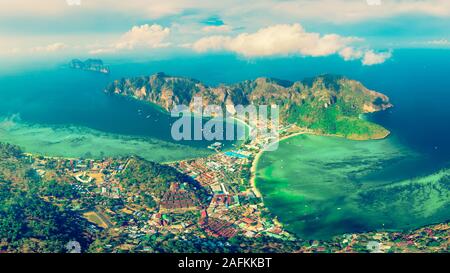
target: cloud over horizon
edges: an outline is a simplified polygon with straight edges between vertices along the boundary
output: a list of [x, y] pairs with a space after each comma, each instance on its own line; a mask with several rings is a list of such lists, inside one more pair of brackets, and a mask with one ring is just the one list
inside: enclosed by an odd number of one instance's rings
[[92, 54], [110, 53], [122, 50], [146, 49], [153, 48], [159, 48], [166, 47], [170, 45], [166, 40], [170, 34], [170, 28], [164, 27], [160, 25], [156, 24], [149, 25], [147, 24], [137, 26], [133, 26], [129, 31], [122, 35], [120, 39], [113, 44], [108, 46], [90, 50], [91, 55]]
[[54, 52], [62, 50], [68, 48], [68, 46], [67, 45], [63, 43], [58, 42], [56, 43], [51, 44], [44, 46], [38, 46], [31, 49], [32, 52]]
[[319, 57], [337, 54], [343, 57], [346, 61], [358, 59], [362, 59], [363, 65], [369, 65], [380, 64], [391, 57], [391, 53], [376, 53], [372, 50], [354, 49], [354, 44], [361, 43], [363, 39], [355, 37], [346, 37], [335, 34], [328, 34], [322, 35], [318, 33], [308, 32], [299, 24], [280, 24], [260, 29], [253, 33], [243, 33], [236, 36], [230, 36], [218, 35], [201, 38], [190, 46], [196, 51], [202, 53], [210, 51], [228, 51], [236, 53], [245, 57], [260, 57], [275, 56], [298, 55], [310, 57]]
[[362, 60], [362, 64], [367, 66], [379, 64], [383, 63], [388, 59], [392, 57], [392, 53], [391, 51], [387, 52], [377, 53], [372, 50], [369, 50], [364, 53], [364, 56]]
[[450, 46], [450, 41], [446, 39], [439, 39], [435, 40], [427, 41], [426, 44], [434, 46], [443, 46], [445, 47]]
[[[38, 56], [55, 52], [62, 54], [99, 54], [134, 55], [152, 50], [156, 55], [163, 51], [170, 54], [189, 47], [198, 52], [227, 51], [248, 57], [287, 55], [320, 56], [339, 55], [346, 61], [359, 60], [367, 66], [389, 59], [392, 54], [386, 47], [395, 48], [421, 47], [426, 48], [448, 48], [448, 26], [450, 22], [450, 0], [372, 0], [372, 5], [366, 0], [238, 0], [216, 1], [192, 0], [132, 0], [124, 1], [102, 0], [81, 0], [80, 5], [68, 5], [66, 0], [40, 0], [38, 4], [31, 0], [0, 1], [0, 56], [12, 57], [29, 56], [32, 51]], [[58, 43], [65, 44], [66, 48], [44, 47]]]

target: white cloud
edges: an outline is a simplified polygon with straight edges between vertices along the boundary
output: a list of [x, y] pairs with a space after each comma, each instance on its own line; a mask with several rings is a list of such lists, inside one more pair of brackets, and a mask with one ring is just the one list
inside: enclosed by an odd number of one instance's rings
[[439, 46], [450, 46], [450, 41], [446, 39], [440, 39], [436, 40], [433, 40], [426, 42], [428, 45]]
[[157, 48], [166, 47], [170, 45], [166, 40], [170, 34], [170, 28], [164, 27], [160, 25], [156, 24], [149, 25], [145, 24], [146, 25], [133, 26], [131, 30], [122, 35], [120, 39], [116, 42], [106, 47], [101, 47], [92, 49], [88, 52], [92, 54], [113, 53], [119, 50], [127, 50], [142, 49]]
[[300, 24], [294, 24], [290, 25], [284, 24], [263, 28], [254, 33], [244, 33], [235, 37], [225, 36], [212, 36], [200, 39], [192, 45], [195, 50], [201, 52], [212, 50], [225, 50], [232, 51], [247, 57], [297, 54], [308, 56], [325, 56], [333, 54], [344, 48], [348, 44], [360, 40], [354, 37], [343, 37], [336, 34], [329, 34], [321, 36], [319, 33], [314, 33], [306, 32]]
[[38, 46], [31, 49], [31, 52], [54, 52], [62, 50], [67, 48], [68, 46], [63, 43], [58, 43], [55, 43], [44, 46]]
[[169, 44], [163, 41], [169, 36], [170, 32], [170, 28], [165, 28], [160, 25], [155, 24], [151, 25], [146, 24], [139, 26], [135, 26], [129, 31], [122, 36], [120, 40], [115, 46], [118, 49], [134, 49], [137, 47], [142, 47], [153, 48], [164, 47]]
[[345, 61], [361, 59], [364, 65], [370, 65], [379, 64], [391, 57], [391, 53], [376, 53], [372, 50], [368, 50], [357, 48], [354, 45], [364, 40], [354, 37], [346, 37], [335, 34], [323, 34], [308, 32], [299, 24], [287, 25], [285, 24], [266, 27], [259, 30], [254, 33], [246, 33], [240, 34], [234, 37], [230, 36], [217, 35], [202, 38], [192, 44], [192, 48], [197, 52], [218, 51], [230, 51], [248, 57], [255, 57], [293, 55], [311, 56], [314, 57], [338, 54], [343, 57]]
[[363, 65], [369, 66], [383, 63], [388, 59], [392, 57], [392, 53], [389, 51], [390, 52], [385, 52], [377, 53], [372, 50], [369, 50], [364, 53], [364, 56], [362, 60]]
[[344, 60], [348, 61], [362, 58], [363, 54], [364, 54], [362, 50], [353, 48], [354, 47], [344, 47], [338, 54], [344, 58]]
[[230, 43], [231, 43], [232, 39], [231, 37], [221, 36], [211, 36], [209, 37], [201, 38], [193, 44], [185, 44], [187, 45], [191, 45], [194, 50], [200, 52], [204, 52], [212, 50], [214, 51], [219, 50], [225, 50]]
[[105, 54], [114, 53], [115, 51], [115, 49], [113, 48], [97, 48], [99, 49], [95, 49], [89, 50], [89, 54], [95, 55], [100, 54]]

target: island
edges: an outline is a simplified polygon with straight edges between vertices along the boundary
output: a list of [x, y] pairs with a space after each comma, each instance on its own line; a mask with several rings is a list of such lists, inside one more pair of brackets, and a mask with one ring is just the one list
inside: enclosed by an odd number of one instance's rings
[[295, 82], [269, 78], [259, 78], [229, 85], [220, 85], [216, 87], [210, 87], [197, 80], [181, 77], [169, 76], [162, 72], [151, 76], [138, 77], [116, 80], [107, 87], [104, 92], [131, 97], [156, 104], [169, 111], [176, 105], [183, 104], [193, 110], [194, 97], [201, 96], [205, 105], [216, 105], [223, 106], [223, 109], [232, 109], [236, 105], [278, 105], [280, 109], [280, 122], [284, 125], [293, 125], [319, 134], [340, 136], [359, 140], [384, 138], [389, 135], [389, 131], [381, 126], [360, 118], [362, 114], [370, 113], [383, 110], [392, 107], [388, 97], [378, 92], [370, 90], [357, 81], [342, 76], [330, 75], [324, 75]]
[[[176, 252], [211, 252], [258, 253], [272, 252], [291, 253], [324, 252], [448, 252], [450, 223], [446, 222], [403, 231], [369, 230], [365, 232], [341, 234], [328, 239], [307, 239], [290, 232], [269, 209], [253, 183], [255, 162], [263, 151], [262, 139], [253, 139], [243, 143], [231, 151], [218, 150], [210, 156], [163, 163], [150, 162], [137, 156], [118, 158], [74, 158], [52, 157], [26, 153], [16, 146], [0, 143], [0, 252], [70, 252], [66, 244], [74, 240], [80, 244], [82, 252], [104, 253], [133, 252], [171, 253]], [[210, 88], [196, 80], [159, 74], [151, 76], [117, 80], [105, 89], [108, 94], [128, 96], [161, 106], [167, 112], [176, 104], [191, 104], [194, 95], [202, 94], [207, 102], [221, 105], [261, 103], [276, 103], [282, 106], [280, 132], [281, 140], [300, 134], [334, 135], [354, 139], [373, 139], [386, 137], [390, 132], [380, 126], [360, 118], [361, 114], [384, 110], [393, 106], [385, 95], [365, 88], [361, 83], [339, 76], [324, 75], [298, 82], [293, 82], [264, 78]], [[435, 189], [445, 193], [446, 187]], [[448, 176], [442, 175], [444, 184]]]
[[99, 59], [87, 59], [86, 61], [82, 61], [78, 59], [74, 59], [69, 63], [69, 67], [73, 69], [77, 69], [81, 70], [97, 72], [104, 74], [108, 74], [110, 73], [110, 69], [108, 66], [104, 65], [103, 61]]

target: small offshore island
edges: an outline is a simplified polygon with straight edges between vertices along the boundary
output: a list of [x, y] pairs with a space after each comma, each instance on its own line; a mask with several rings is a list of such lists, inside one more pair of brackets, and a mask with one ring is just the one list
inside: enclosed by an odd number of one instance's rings
[[108, 66], [104, 65], [103, 61], [99, 59], [87, 59], [86, 61], [82, 61], [78, 59], [74, 59], [69, 63], [69, 67], [73, 69], [77, 69], [81, 70], [97, 72], [104, 74], [108, 74], [110, 73], [110, 69]]
[[[266, 203], [268, 197], [260, 194], [256, 186], [258, 161], [264, 162], [264, 137], [244, 142], [233, 151], [218, 152], [210, 156], [161, 164], [147, 161], [137, 156], [91, 160], [87, 158], [72, 159], [38, 156], [25, 153], [14, 145], [0, 144], [0, 160], [1, 199], [7, 201], [1, 211], [0, 233], [5, 240], [0, 242], [0, 249], [9, 252], [22, 252], [63, 251], [66, 241], [76, 239], [86, 252], [411, 252], [448, 252], [449, 223], [445, 223], [407, 231], [388, 231], [366, 230], [357, 233], [347, 232], [326, 239], [303, 237], [285, 226], [283, 217], [277, 217]], [[361, 114], [385, 110], [392, 106], [387, 96], [366, 88], [359, 82], [339, 76], [325, 75], [299, 82], [292, 82], [266, 78], [260, 78], [235, 84], [210, 87], [196, 80], [159, 73], [151, 76], [121, 79], [113, 82], [104, 91], [109, 94], [125, 96], [158, 105], [167, 111], [177, 104], [191, 105], [195, 95], [201, 95], [207, 104], [225, 105], [274, 104], [280, 105], [281, 124], [279, 130], [283, 143], [305, 136], [338, 136], [344, 141], [384, 139], [390, 132], [381, 126], [360, 118]], [[56, 230], [38, 228], [53, 221], [61, 223]], [[17, 214], [17, 206], [21, 206], [22, 214]], [[449, 177], [444, 172], [441, 178]]]

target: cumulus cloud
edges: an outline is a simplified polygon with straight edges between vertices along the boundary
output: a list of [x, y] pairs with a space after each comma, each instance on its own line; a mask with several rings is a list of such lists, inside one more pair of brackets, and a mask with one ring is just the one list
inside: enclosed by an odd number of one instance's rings
[[212, 36], [200, 39], [192, 46], [196, 51], [203, 52], [209, 50], [229, 50], [248, 57], [277, 55], [300, 54], [307, 56], [324, 56], [336, 53], [346, 45], [360, 39], [352, 37], [343, 37], [335, 34], [321, 35], [317, 33], [312, 33], [306, 32], [300, 24], [286, 25], [288, 24], [280, 24], [261, 29], [254, 33], [244, 33], [235, 37], [223, 36]]
[[192, 48], [196, 51], [200, 52], [204, 52], [212, 50], [214, 51], [227, 49], [228, 45], [231, 43], [232, 39], [231, 37], [221, 36], [211, 36], [209, 37], [205, 37], [200, 39], [193, 44], [185, 44], [188, 46], [192, 46]]
[[369, 50], [364, 53], [364, 56], [362, 60], [363, 65], [369, 66], [383, 63], [388, 59], [392, 57], [392, 52], [385, 52], [377, 53], [372, 50]]
[[115, 46], [118, 49], [133, 49], [137, 47], [142, 47], [153, 48], [164, 47], [169, 44], [163, 41], [169, 36], [170, 32], [170, 28], [165, 28], [160, 25], [155, 24], [151, 25], [146, 24], [139, 26], [135, 26], [129, 31], [122, 36], [120, 40]]
[[146, 49], [151, 48], [157, 48], [166, 47], [170, 45], [166, 40], [170, 34], [170, 28], [164, 27], [160, 25], [156, 24], [149, 25], [147, 24], [137, 26], [133, 26], [132, 29], [127, 32], [115, 43], [107, 47], [96, 48], [89, 51], [92, 54], [111, 53], [120, 50]]
[[[114, 41], [110, 36], [119, 25], [118, 21], [128, 24], [132, 22], [149, 22], [157, 18], [160, 24], [170, 25], [170, 32], [174, 34], [172, 43], [191, 43], [205, 33], [220, 35], [239, 32], [245, 29], [253, 30], [263, 26], [289, 22], [311, 22], [319, 27], [338, 27], [344, 24], [351, 23], [343, 31], [351, 31], [352, 24], [366, 22], [378, 29], [383, 23], [380, 19], [398, 17], [400, 29], [405, 31], [411, 40], [417, 39], [418, 34], [409, 28], [408, 22], [417, 18], [425, 32], [429, 29], [445, 35], [445, 24], [450, 17], [450, 0], [381, 0], [381, 5], [371, 5], [367, 3], [379, 3], [375, 0], [322, 0], [318, 1], [306, 0], [238, 0], [216, 1], [192, 0], [132, 0], [122, 1], [100, 0], [81, 0], [81, 6], [69, 6], [65, 0], [40, 0], [38, 5], [32, 5], [33, 0], [23, 0], [5, 1], [0, 0], [0, 19], [3, 32], [10, 32], [27, 40], [31, 30], [39, 29], [39, 35], [32, 35], [34, 40], [18, 45], [27, 53], [30, 49], [30, 44], [45, 44], [55, 40], [64, 41], [71, 35], [81, 35], [68, 43], [72, 44], [79, 43], [83, 44], [92, 43], [92, 37], [80, 37], [87, 34], [87, 30], [104, 42], [96, 48], [88, 48], [94, 53], [111, 52], [119, 50], [116, 46], [125, 49], [138, 47], [135, 42], [120, 41], [118, 35]], [[222, 26], [199, 26], [200, 19], [216, 17], [230, 25]], [[44, 41], [37, 36], [47, 35], [61, 35]], [[172, 25], [179, 24], [183, 26], [183, 31], [178, 32]], [[107, 31], [103, 32], [106, 28], [98, 24], [98, 19], [108, 25]], [[47, 30], [41, 29], [41, 25], [49, 26]], [[361, 26], [355, 24], [355, 29], [359, 31]], [[377, 39], [376, 35], [372, 35], [372, 39]], [[162, 41], [159, 45], [168, 45]], [[438, 25], [436, 20], [443, 20]], [[384, 37], [379, 37], [381, 43]], [[82, 20], [89, 17], [89, 20]]]
[[378, 54], [370, 50], [366, 51], [351, 46], [364, 40], [354, 37], [346, 37], [335, 34], [328, 34], [322, 35], [318, 33], [308, 32], [299, 24], [281, 24], [263, 28], [254, 33], [246, 33], [240, 34], [234, 37], [219, 35], [211, 36], [202, 38], [192, 44], [192, 48], [197, 52], [216, 51], [230, 51], [248, 57], [257, 57], [287, 55], [297, 55], [317, 57], [338, 54], [346, 60], [353, 60], [363, 58], [363, 65], [369, 65], [378, 64], [383, 62], [392, 55], [385, 53]]
[[344, 58], [344, 60], [348, 61], [362, 58], [363, 54], [364, 54], [362, 50], [353, 48], [354, 47], [344, 47], [338, 54]]

